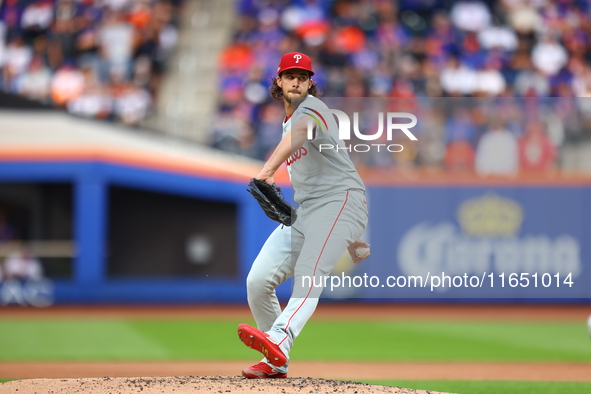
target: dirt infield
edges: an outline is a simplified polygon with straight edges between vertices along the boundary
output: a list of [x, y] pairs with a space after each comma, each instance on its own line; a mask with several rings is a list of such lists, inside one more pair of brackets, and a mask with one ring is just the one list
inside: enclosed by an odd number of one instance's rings
[[[290, 366], [289, 377], [328, 378], [332, 379], [391, 380], [502, 380], [591, 382], [591, 364], [579, 363], [540, 363], [438, 362], [325, 362], [308, 361], [304, 362], [293, 362]], [[22, 362], [0, 363], [0, 376], [14, 378], [75, 378], [153, 376], [237, 376], [246, 365], [244, 361], [225, 361], [213, 362], [206, 362]]]
[[242, 378], [221, 376], [203, 377], [190, 377], [156, 377], [116, 378], [72, 379], [49, 380], [45, 379], [38, 379], [26, 381], [16, 381], [0, 384], [0, 393], [16, 393], [20, 394], [49, 393], [53, 394], [87, 392], [100, 394], [115, 393], [123, 394], [140, 392], [144, 394], [179, 393], [233, 393], [238, 394], [257, 393], [289, 394], [298, 393], [333, 394], [376, 394], [380, 393], [403, 394], [437, 394], [438, 392], [372, 385], [356, 382], [303, 378], [274, 379], [270, 380], [251, 380]]

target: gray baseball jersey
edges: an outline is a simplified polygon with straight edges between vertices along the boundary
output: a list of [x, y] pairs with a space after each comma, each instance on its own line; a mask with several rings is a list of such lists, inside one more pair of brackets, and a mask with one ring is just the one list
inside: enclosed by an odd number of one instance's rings
[[349, 190], [358, 190], [365, 191], [365, 187], [350, 158], [343, 141], [338, 138], [338, 126], [334, 116], [320, 113], [328, 108], [325, 103], [309, 94], [301, 103], [290, 117], [283, 122], [283, 134], [287, 133], [302, 117], [308, 117], [314, 124], [314, 138], [305, 142], [299, 150], [289, 157], [286, 163], [295, 194], [293, 199], [300, 204], [309, 199], [321, 197]]
[[[345, 148], [344, 142], [338, 139], [338, 126], [333, 117], [320, 113], [328, 108], [321, 100], [309, 95], [283, 124], [284, 136], [302, 116], [309, 116], [316, 124], [314, 138], [308, 140], [286, 161], [295, 193], [294, 199], [300, 204], [297, 221], [290, 227], [279, 225], [268, 238], [252, 266], [247, 279], [248, 302], [258, 327], [269, 335], [288, 359], [291, 347], [315, 309], [323, 289], [321, 278], [329, 275], [349, 245], [361, 236], [367, 225], [368, 213], [365, 198], [365, 188]], [[292, 296], [282, 311], [274, 289], [289, 278], [294, 277]], [[279, 367], [273, 366], [274, 371], [287, 374], [288, 365]], [[313, 283], [306, 282], [305, 278], [315, 278]]]

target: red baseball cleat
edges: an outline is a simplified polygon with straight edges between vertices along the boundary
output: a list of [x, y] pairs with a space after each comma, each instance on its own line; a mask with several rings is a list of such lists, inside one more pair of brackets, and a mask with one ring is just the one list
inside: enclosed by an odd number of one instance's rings
[[285, 365], [287, 361], [286, 357], [278, 346], [269, 335], [247, 324], [240, 324], [238, 327], [238, 334], [241, 341], [247, 346], [261, 353], [273, 365], [279, 367]]
[[262, 378], [260, 379], [269, 378], [286, 378], [288, 373], [281, 373], [276, 371], [270, 366], [264, 362], [261, 362], [245, 369], [241, 372], [243, 376], [250, 379], [255, 379]]

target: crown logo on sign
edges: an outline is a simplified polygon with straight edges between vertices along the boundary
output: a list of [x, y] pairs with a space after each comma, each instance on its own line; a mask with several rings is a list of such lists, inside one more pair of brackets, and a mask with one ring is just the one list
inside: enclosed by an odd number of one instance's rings
[[523, 220], [523, 212], [521, 206], [514, 201], [509, 199], [500, 197], [491, 193], [484, 196], [467, 200], [460, 207], [458, 213], [458, 220], [462, 229], [465, 234], [478, 237], [506, 237], [515, 235], [519, 230]]

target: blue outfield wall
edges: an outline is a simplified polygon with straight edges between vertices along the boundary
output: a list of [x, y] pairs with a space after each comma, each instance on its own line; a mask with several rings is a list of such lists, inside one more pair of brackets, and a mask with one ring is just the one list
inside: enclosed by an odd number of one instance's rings
[[[247, 192], [244, 184], [105, 163], [87, 162], [4, 162], [0, 163], [0, 182], [22, 183], [67, 182], [73, 184], [74, 218], [74, 240], [77, 251], [71, 280], [54, 280], [52, 293], [54, 303], [141, 303], [242, 302], [246, 300], [245, 282], [249, 267], [267, 237], [276, 226], [261, 213], [258, 205]], [[107, 263], [106, 258], [107, 222], [109, 205], [108, 186], [120, 186], [181, 196], [234, 203], [237, 207], [238, 217], [238, 258], [239, 274], [236, 280], [203, 277], [170, 279], [112, 279], [106, 277]], [[283, 297], [288, 297], [289, 289], [281, 289], [279, 294]]]
[[[341, 266], [335, 276], [345, 280], [345, 276], [359, 280], [347, 286], [328, 289], [323, 296], [337, 298], [377, 298], [390, 301], [449, 299], [463, 300], [498, 299], [507, 301], [536, 300], [575, 300], [588, 302], [591, 298], [591, 185], [573, 186], [518, 186], [502, 187], [424, 187], [369, 187], [367, 196], [371, 222], [364, 238], [371, 243], [371, 257], [362, 264]], [[73, 184], [75, 219], [74, 232], [78, 253], [75, 259], [73, 279], [53, 281], [53, 295], [55, 303], [230, 303], [246, 301], [246, 277], [252, 261], [276, 224], [268, 219], [245, 189], [245, 184], [99, 162], [1, 162], [0, 167], [0, 182], [69, 182]], [[114, 279], [106, 277], [106, 244], [108, 224], [108, 187], [112, 185], [196, 198], [234, 203], [238, 208], [238, 278], [234, 280], [204, 277], [186, 278]], [[289, 283], [278, 288], [278, 296], [285, 300], [291, 292]]]
[[370, 231], [372, 255], [368, 261], [355, 267], [351, 275], [374, 277], [373, 284], [364, 285], [350, 292], [351, 297], [442, 299], [556, 300], [567, 299], [591, 301], [591, 187], [585, 186], [464, 187], [371, 188], [368, 197], [371, 213]]

